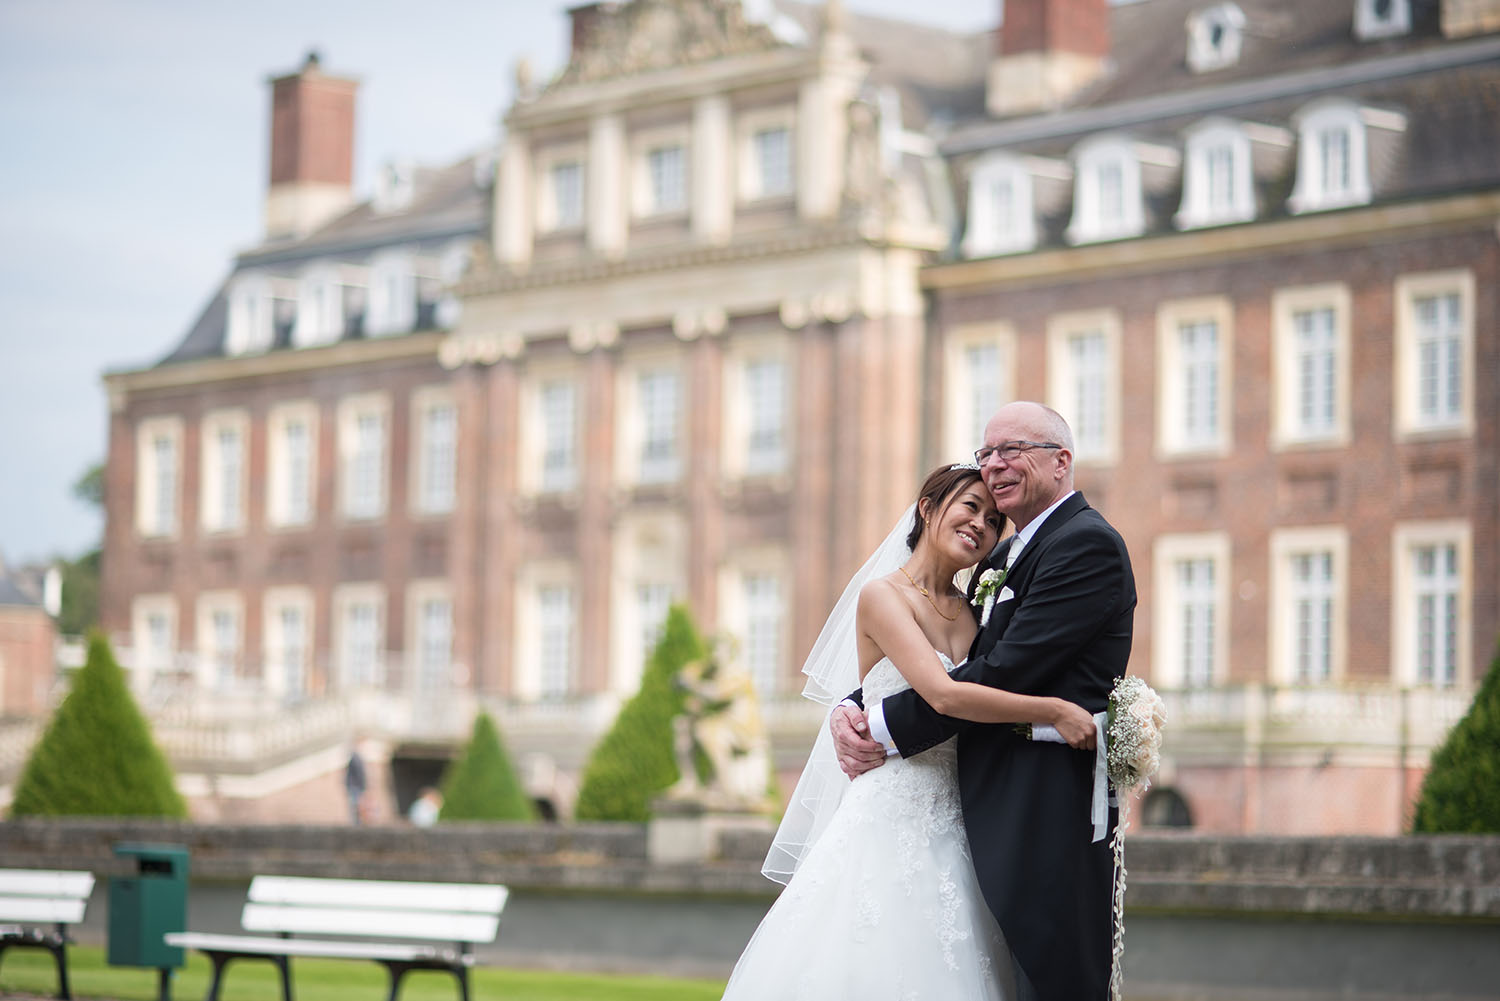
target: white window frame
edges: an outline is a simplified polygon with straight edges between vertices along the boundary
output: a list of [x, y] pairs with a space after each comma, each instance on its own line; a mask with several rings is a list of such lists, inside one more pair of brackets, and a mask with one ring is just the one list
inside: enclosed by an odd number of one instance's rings
[[[1292, 116], [1298, 132], [1297, 172], [1292, 191], [1288, 199], [1288, 208], [1294, 215], [1368, 204], [1373, 196], [1370, 177], [1366, 110], [1350, 101], [1335, 98], [1313, 102]], [[1326, 176], [1326, 153], [1323, 138], [1326, 133], [1343, 133], [1346, 137], [1348, 183], [1336, 191], [1328, 184]]]
[[[381, 519], [388, 511], [391, 440], [390, 398], [382, 393], [349, 395], [338, 402], [339, 510], [342, 518], [349, 521], [369, 521]], [[380, 432], [379, 452], [375, 457], [375, 493], [369, 497], [356, 493], [357, 482], [363, 471], [360, 467], [365, 460], [360, 451], [360, 422], [362, 417], [378, 417]]]
[[229, 285], [225, 351], [227, 355], [236, 356], [265, 352], [273, 346], [275, 331], [275, 302], [269, 277], [262, 272], [250, 271], [235, 275]]
[[[1272, 447], [1280, 449], [1304, 446], [1348, 445], [1352, 435], [1350, 390], [1352, 349], [1351, 325], [1352, 295], [1349, 286], [1341, 282], [1277, 289], [1272, 296], [1273, 344], [1273, 404]], [[1326, 310], [1332, 315], [1332, 422], [1325, 428], [1304, 423], [1301, 413], [1305, 390], [1301, 332], [1298, 319], [1301, 315]]]
[[[1067, 420], [1073, 433], [1075, 447], [1074, 462], [1083, 465], [1112, 465], [1120, 455], [1121, 369], [1121, 318], [1116, 310], [1091, 310], [1058, 314], [1049, 318], [1047, 324], [1047, 390], [1049, 404]], [[1102, 373], [1097, 385], [1083, 386], [1080, 381], [1087, 373], [1078, 372], [1073, 347], [1076, 337], [1097, 335], [1100, 339], [1102, 351]], [[1092, 434], [1088, 417], [1096, 414], [1102, 426], [1099, 434]]]
[[1186, 59], [1189, 68], [1195, 73], [1203, 73], [1235, 65], [1239, 60], [1243, 44], [1244, 14], [1236, 3], [1223, 2], [1190, 14], [1187, 20], [1188, 37]]
[[1469, 522], [1461, 519], [1399, 522], [1392, 532], [1392, 676], [1398, 687], [1450, 687], [1420, 679], [1417, 650], [1419, 636], [1418, 607], [1421, 585], [1416, 575], [1415, 554], [1422, 547], [1452, 545], [1456, 551], [1457, 588], [1454, 630], [1454, 676], [1451, 687], [1466, 689], [1474, 682], [1472, 639], [1474, 588], [1473, 571], [1473, 529]]
[[1376, 9], [1376, 0], [1355, 0], [1354, 33], [1357, 38], [1368, 41], [1405, 35], [1411, 32], [1411, 19], [1410, 0], [1390, 0], [1389, 15], [1382, 20]]
[[[632, 214], [637, 218], [648, 218], [685, 215], [690, 211], [693, 195], [692, 150], [692, 134], [690, 122], [679, 125], [645, 130], [634, 135], [631, 140], [632, 196]], [[677, 202], [663, 201], [656, 184], [655, 165], [658, 157], [675, 150], [679, 168], [680, 198]]]
[[[450, 387], [430, 386], [417, 389], [412, 393], [410, 411], [410, 507], [417, 515], [438, 516], [451, 514], [457, 500], [460, 420], [456, 396]], [[434, 438], [434, 419], [441, 413], [450, 414], [447, 444]]]
[[[1255, 218], [1254, 182], [1250, 140], [1244, 126], [1224, 119], [1209, 119], [1188, 130], [1186, 134], [1185, 167], [1182, 201], [1175, 219], [1177, 227], [1183, 230], [1249, 221]], [[1215, 200], [1215, 153], [1226, 154], [1229, 173], [1228, 196], [1222, 205]]]
[[1179, 689], [1187, 687], [1181, 647], [1184, 627], [1178, 581], [1178, 566], [1185, 561], [1211, 560], [1214, 568], [1213, 595], [1213, 637], [1210, 649], [1212, 675], [1209, 687], [1222, 687], [1231, 680], [1230, 649], [1231, 616], [1230, 583], [1232, 571], [1230, 536], [1224, 532], [1165, 534], [1157, 537], [1153, 546], [1153, 591], [1152, 681], [1158, 688]]
[[[181, 522], [184, 423], [181, 417], [170, 415], [142, 419], [136, 428], [136, 530], [142, 538], [174, 538], [179, 534]], [[170, 442], [172, 465], [171, 471], [162, 471], [156, 449], [157, 440]], [[171, 494], [170, 498], [163, 499], [164, 487]]]
[[[132, 682], [137, 691], [146, 691], [155, 675], [174, 672], [177, 662], [179, 638], [178, 609], [176, 600], [171, 594], [143, 594], [133, 597], [131, 604]], [[159, 646], [154, 642], [151, 625], [153, 618], [164, 622], [163, 635], [164, 644]]]
[[[1274, 529], [1270, 535], [1271, 638], [1267, 676], [1273, 683], [1287, 685], [1314, 685], [1337, 684], [1346, 677], [1348, 649], [1347, 624], [1348, 596], [1348, 532], [1342, 525]], [[1331, 559], [1331, 579], [1326, 597], [1329, 602], [1328, 678], [1307, 680], [1299, 678], [1297, 665], [1300, 642], [1297, 604], [1310, 596], [1304, 593], [1296, 578], [1295, 563], [1299, 558], [1325, 554]]]
[[[409, 690], [426, 693], [444, 692], [455, 688], [454, 644], [456, 623], [451, 585], [443, 578], [411, 581], [407, 587], [407, 634], [409, 638], [406, 660], [408, 671], [406, 686]], [[435, 608], [440, 614], [446, 608], [446, 621], [435, 619], [430, 615]]]
[[[969, 257], [985, 257], [1026, 251], [1036, 248], [1037, 236], [1033, 175], [1025, 159], [1002, 153], [990, 153], [976, 160], [970, 176], [968, 216], [962, 252]], [[1010, 211], [1005, 213], [995, 193], [1003, 187], [1008, 193]]]
[[[944, 337], [943, 455], [953, 462], [972, 462], [974, 453], [983, 445], [983, 428], [998, 407], [1015, 398], [1017, 336], [1013, 327], [1004, 323], [957, 325]], [[973, 364], [977, 352], [993, 356], [997, 366], [993, 373], [974, 373]], [[993, 408], [985, 402], [987, 398], [993, 398]]]
[[[246, 528], [250, 473], [250, 423], [248, 411], [240, 409], [210, 411], [201, 419], [199, 436], [200, 454], [200, 527], [206, 533], [240, 533]], [[235, 438], [233, 452], [226, 452], [223, 439], [228, 434]]]
[[[1107, 134], [1084, 140], [1073, 153], [1075, 175], [1073, 215], [1066, 232], [1067, 241], [1074, 244], [1099, 242], [1141, 235], [1145, 224], [1140, 155], [1132, 143], [1123, 137]], [[1118, 218], [1104, 218], [1105, 171], [1117, 168], [1120, 202]]]
[[[311, 694], [316, 630], [314, 618], [314, 600], [310, 588], [288, 587], [267, 588], [262, 598], [262, 636], [263, 660], [262, 681], [268, 691], [281, 698], [294, 699]], [[294, 638], [287, 636], [285, 617], [286, 611], [295, 611], [301, 618], [301, 636]]]
[[[318, 499], [317, 495], [319, 439], [319, 409], [312, 400], [273, 405], [267, 416], [267, 469], [265, 502], [268, 522], [274, 528], [288, 528], [308, 525], [316, 519]], [[306, 452], [304, 469], [295, 468], [288, 429], [299, 424], [306, 429]], [[295, 495], [299, 479], [305, 484], [305, 495], [300, 506]]]
[[[537, 230], [541, 234], [560, 233], [581, 233], [586, 225], [588, 212], [588, 165], [587, 146], [583, 141], [548, 148], [538, 154], [536, 161], [536, 195], [535, 214]], [[563, 213], [557, 182], [557, 169], [570, 166], [577, 171], [578, 191], [576, 218], [572, 213]]]
[[[527, 494], [555, 494], [570, 493], [578, 489], [581, 476], [581, 455], [582, 393], [580, 389], [584, 374], [572, 367], [545, 365], [530, 369], [521, 392], [522, 416], [522, 461], [520, 465], [521, 489]], [[554, 426], [548, 400], [564, 398], [566, 419]], [[549, 467], [549, 459], [555, 458], [557, 462]]]
[[[1467, 268], [1404, 274], [1396, 279], [1394, 289], [1396, 355], [1394, 368], [1395, 432], [1402, 439], [1435, 435], [1473, 435], [1476, 426], [1474, 373], [1475, 365], [1476, 280], [1473, 271]], [[1456, 328], [1459, 405], [1455, 413], [1430, 416], [1421, 413], [1421, 327], [1416, 308], [1419, 299], [1450, 295], [1457, 296], [1458, 320]]]
[[304, 270], [299, 279], [296, 315], [292, 333], [292, 344], [296, 347], [310, 347], [333, 343], [342, 338], [345, 326], [344, 305], [344, 283], [340, 269], [335, 265], [323, 262], [313, 264]]
[[[1159, 457], [1168, 458], [1184, 456], [1226, 455], [1232, 450], [1235, 409], [1233, 394], [1234, 310], [1232, 302], [1223, 296], [1167, 301], [1158, 307], [1157, 366], [1157, 446]], [[1185, 325], [1212, 322], [1217, 328], [1217, 378], [1215, 382], [1215, 427], [1212, 435], [1190, 434], [1185, 365], [1189, 360], [1184, 358], [1181, 345], [1181, 330]]]
[[[792, 199], [798, 188], [797, 112], [794, 105], [788, 105], [743, 112], [736, 117], [737, 167], [737, 196], [740, 203], [776, 199]], [[761, 160], [761, 134], [783, 130], [786, 137], [787, 184], [778, 186], [764, 176], [764, 166]]]
[[[376, 583], [361, 582], [337, 585], [333, 593], [333, 621], [332, 625], [334, 674], [340, 691], [350, 691], [359, 688], [379, 688], [384, 686], [387, 649], [387, 599], [384, 587]], [[372, 634], [370, 638], [370, 663], [363, 668], [368, 671], [368, 677], [357, 677], [353, 644], [357, 638], [351, 634], [351, 611], [357, 607], [371, 608]]]
[[369, 337], [380, 337], [411, 332], [415, 327], [417, 319], [417, 280], [415, 255], [409, 248], [399, 247], [384, 249], [372, 257], [370, 263], [364, 327], [364, 334]]
[[[741, 667], [751, 677], [760, 700], [775, 699], [789, 684], [790, 638], [796, 598], [793, 588], [792, 560], [789, 553], [779, 547], [761, 546], [740, 550], [720, 571], [718, 592], [720, 597], [719, 618], [721, 632], [737, 639], [737, 653]], [[779, 591], [779, 623], [772, 643], [774, 654], [770, 663], [752, 664], [752, 631], [755, 626], [754, 613], [746, 584], [753, 579], [773, 579]]]
[[[616, 469], [620, 484], [625, 487], [679, 483], [688, 460], [688, 437], [686, 433], [686, 416], [690, 408], [690, 390], [684, 372], [684, 359], [676, 353], [641, 354], [627, 361], [617, 370], [616, 437]], [[643, 379], [654, 374], [670, 375], [675, 381], [676, 404], [672, 455], [657, 459], [657, 465], [651, 465], [645, 452], [649, 430], [643, 407]]]
[[[233, 692], [244, 686], [245, 622], [243, 595], [234, 591], [205, 591], [198, 594], [195, 612], [195, 645], [197, 652], [197, 677], [199, 685], [208, 691]], [[220, 647], [218, 626], [223, 620], [233, 623], [233, 642], [229, 648]]]
[[[725, 351], [723, 368], [724, 404], [721, 451], [723, 474], [728, 479], [761, 476], [777, 476], [790, 472], [795, 442], [795, 342], [781, 333], [761, 333], [738, 338]], [[752, 381], [754, 371], [770, 371], [759, 366], [773, 366], [780, 371], [780, 410], [774, 414], [758, 411]], [[761, 434], [760, 447], [756, 443], [757, 431]]]

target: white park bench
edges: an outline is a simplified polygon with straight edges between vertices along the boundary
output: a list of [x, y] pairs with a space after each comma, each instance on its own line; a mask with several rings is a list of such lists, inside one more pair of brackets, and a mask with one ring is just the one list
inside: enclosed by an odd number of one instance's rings
[[9, 947], [38, 948], [51, 952], [57, 965], [60, 999], [72, 998], [67, 975], [66, 946], [69, 941], [68, 926], [81, 922], [96, 879], [91, 872], [78, 871], [0, 869], [0, 957]]
[[[445, 970], [456, 977], [462, 1001], [470, 999], [468, 969], [474, 964], [473, 945], [494, 941], [509, 891], [504, 885], [406, 882], [274, 876], [254, 877], [240, 919], [247, 932], [270, 933], [264, 936], [210, 934], [191, 932], [165, 934], [166, 945], [202, 951], [214, 965], [206, 1001], [217, 1001], [224, 968], [232, 959], [263, 958], [279, 967], [284, 1001], [293, 1001], [289, 960], [296, 956], [372, 960], [385, 965], [390, 977], [389, 1001], [395, 1001], [402, 978], [412, 970]], [[329, 936], [350, 936], [406, 940], [393, 942], [345, 941]], [[294, 939], [293, 934], [318, 937]]]

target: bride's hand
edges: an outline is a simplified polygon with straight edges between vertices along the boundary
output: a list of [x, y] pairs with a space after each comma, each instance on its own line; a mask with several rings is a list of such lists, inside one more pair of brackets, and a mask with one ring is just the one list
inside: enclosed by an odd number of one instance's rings
[[1096, 742], [1096, 731], [1093, 715], [1074, 703], [1059, 699], [1057, 718], [1053, 724], [1069, 746], [1078, 749], [1094, 749]]
[[884, 747], [869, 737], [868, 726], [864, 714], [850, 706], [840, 705], [834, 709], [829, 724], [840, 768], [851, 779], [884, 763], [886, 755]]

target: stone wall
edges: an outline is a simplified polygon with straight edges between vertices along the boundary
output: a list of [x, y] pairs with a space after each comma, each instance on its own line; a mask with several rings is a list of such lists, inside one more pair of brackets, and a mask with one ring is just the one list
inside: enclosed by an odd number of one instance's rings
[[[650, 861], [646, 826], [625, 824], [536, 825], [526, 824], [461, 824], [430, 829], [211, 825], [141, 820], [28, 820], [0, 823], [6, 866], [89, 869], [104, 877], [129, 871], [111, 852], [114, 842], [163, 842], [187, 845], [193, 879], [239, 881], [263, 873], [375, 878], [502, 882], [518, 890], [773, 896], [778, 888], [758, 873], [770, 836], [763, 830], [728, 831], [720, 836], [717, 856], [703, 863], [667, 865]], [[1131, 912], [1257, 916], [1347, 916], [1414, 921], [1500, 922], [1500, 836], [1436, 836], [1389, 838], [1286, 838], [1143, 834], [1127, 839], [1128, 903]]]

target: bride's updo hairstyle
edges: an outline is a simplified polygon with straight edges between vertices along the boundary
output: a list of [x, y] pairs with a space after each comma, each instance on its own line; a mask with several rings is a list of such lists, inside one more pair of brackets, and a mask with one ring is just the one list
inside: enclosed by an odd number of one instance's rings
[[[908, 548], [914, 551], [924, 531], [923, 501], [927, 502], [928, 516], [940, 517], [954, 496], [971, 484], [982, 479], [979, 469], [974, 465], [956, 464], [937, 468], [929, 474], [924, 482], [917, 499], [912, 528], [906, 539]], [[1005, 519], [1001, 514], [1001, 528], [1003, 531]]]

